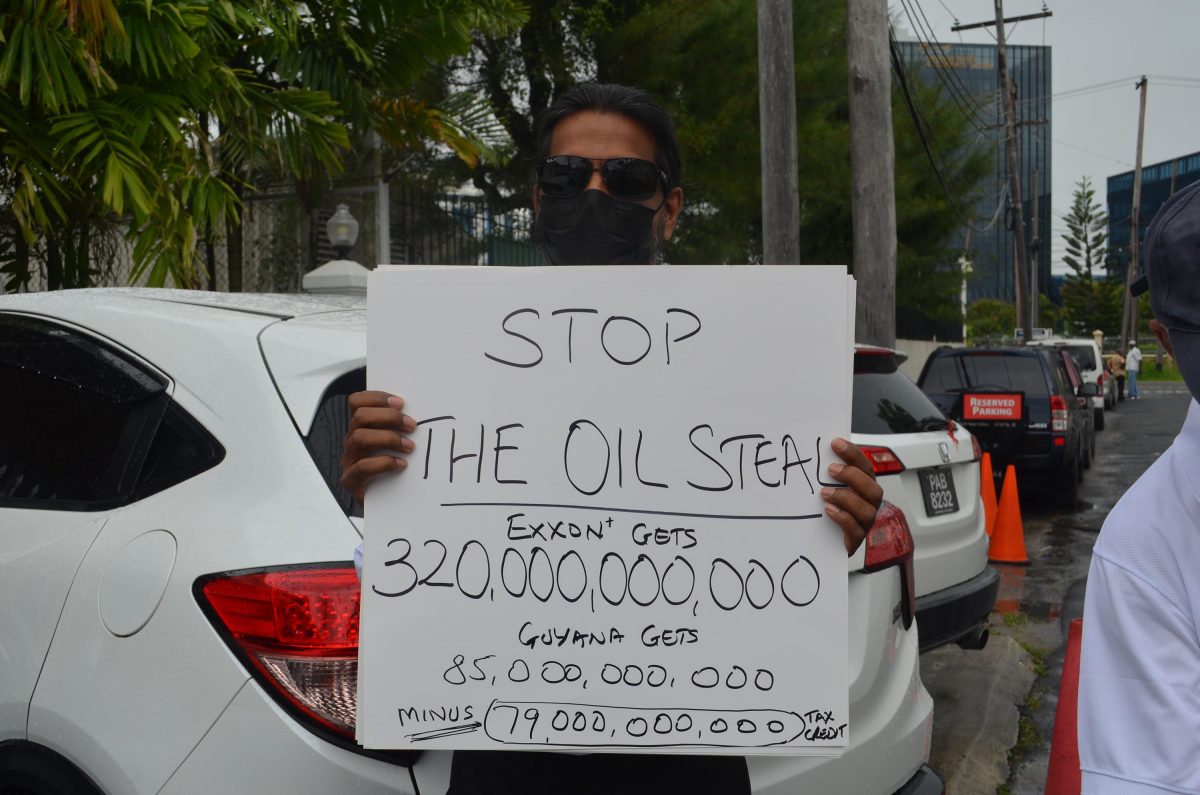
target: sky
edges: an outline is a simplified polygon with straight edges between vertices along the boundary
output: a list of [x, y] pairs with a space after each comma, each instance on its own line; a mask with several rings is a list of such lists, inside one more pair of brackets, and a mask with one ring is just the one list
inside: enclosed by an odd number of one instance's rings
[[[1057, 274], [1070, 271], [1059, 259], [1066, 248], [1061, 236], [1067, 229], [1062, 217], [1070, 210], [1075, 184], [1084, 176], [1090, 177], [1100, 203], [1105, 206], [1106, 177], [1133, 169], [1137, 145], [1138, 93], [1134, 85], [1142, 74], [1149, 78], [1143, 154], [1144, 166], [1200, 151], [1200, 7], [1198, 0], [1045, 0], [1052, 17], [1008, 25], [1008, 43], [1052, 46], [1052, 271]], [[985, 0], [919, 0], [919, 6], [941, 42], [994, 43], [993, 32], [983, 29], [955, 33], [950, 30], [956, 21], [967, 24], [995, 18], [995, 5]], [[1039, 13], [1043, 8], [1042, 0], [1005, 0], [1005, 17]], [[893, 12], [903, 14], [899, 0], [892, 0]], [[1185, 78], [1193, 85], [1183, 86], [1178, 78]]]

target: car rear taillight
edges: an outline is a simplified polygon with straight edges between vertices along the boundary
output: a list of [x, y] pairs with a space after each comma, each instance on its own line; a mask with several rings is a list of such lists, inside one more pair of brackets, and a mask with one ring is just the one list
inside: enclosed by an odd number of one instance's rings
[[969, 435], [972, 447], [972, 462], [979, 462], [982, 457], [982, 451], [978, 439], [972, 434], [967, 434]]
[[355, 747], [360, 582], [350, 562], [274, 568], [211, 575], [198, 579], [193, 590], [207, 616], [240, 659], [277, 702], [309, 728]]
[[1068, 428], [1068, 406], [1065, 398], [1059, 395], [1055, 395], [1051, 397], [1051, 429], [1053, 433], [1063, 434], [1067, 432]]
[[876, 475], [896, 474], [903, 471], [905, 467], [896, 454], [890, 449], [886, 447], [864, 445], [859, 448], [871, 463]]
[[897, 565], [901, 570], [901, 593], [900, 610], [905, 630], [911, 626], [915, 615], [915, 583], [913, 563], [914, 542], [903, 511], [894, 505], [885, 501], [881, 504], [874, 523], [866, 537], [863, 572], [875, 572]]

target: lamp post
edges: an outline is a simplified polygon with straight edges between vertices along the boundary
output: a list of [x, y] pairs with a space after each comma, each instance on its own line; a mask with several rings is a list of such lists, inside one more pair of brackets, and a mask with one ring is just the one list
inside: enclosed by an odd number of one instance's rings
[[338, 259], [344, 260], [349, 257], [349, 252], [357, 239], [359, 228], [359, 223], [351, 214], [346, 204], [339, 204], [336, 211], [326, 224], [326, 232]]
[[356, 241], [360, 224], [351, 214], [346, 204], [339, 204], [336, 211], [326, 224], [326, 233], [335, 250], [336, 258], [305, 274], [302, 280], [302, 290], [307, 293], [352, 295], [365, 296], [368, 270], [360, 264], [349, 259], [350, 250]]

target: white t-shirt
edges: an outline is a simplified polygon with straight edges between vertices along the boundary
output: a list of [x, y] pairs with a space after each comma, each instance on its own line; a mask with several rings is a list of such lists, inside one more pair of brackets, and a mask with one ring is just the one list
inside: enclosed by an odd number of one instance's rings
[[1134, 373], [1140, 372], [1140, 366], [1143, 356], [1141, 349], [1136, 347], [1131, 349], [1126, 359], [1126, 368], [1127, 372]]
[[1200, 406], [1193, 400], [1182, 430], [1172, 445], [1125, 494], [1107, 518], [1094, 549], [1086, 589], [1078, 707], [1078, 737], [1084, 795], [1157, 795], [1161, 793], [1200, 793], [1200, 639], [1197, 620], [1200, 615], [1200, 471]]

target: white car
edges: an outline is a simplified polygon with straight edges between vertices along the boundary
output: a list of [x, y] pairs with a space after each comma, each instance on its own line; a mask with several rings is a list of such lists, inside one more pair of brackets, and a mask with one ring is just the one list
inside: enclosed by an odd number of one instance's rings
[[964, 427], [948, 419], [898, 368], [902, 355], [890, 349], [858, 345], [855, 351], [852, 421], [852, 439], [873, 463], [886, 500], [903, 510], [913, 536], [917, 618], [921, 652], [954, 642], [965, 648], [979, 649], [986, 645], [988, 616], [995, 604], [1000, 575], [988, 563], [988, 540], [980, 495], [980, 449], [977, 441]]
[[[359, 585], [350, 559], [362, 531], [353, 501], [336, 485], [349, 394], [365, 387], [365, 301], [340, 297], [235, 295], [148, 289], [70, 291], [0, 297], [0, 615], [0, 789], [42, 794], [77, 793], [445, 793], [450, 753], [367, 752], [355, 744]], [[849, 564], [850, 745], [841, 758], [756, 757], [748, 764], [755, 793], [941, 794], [941, 779], [927, 767], [933, 704], [920, 679], [912, 584], [912, 539], [900, 511], [889, 506]]]
[[1092, 338], [1050, 338], [1032, 341], [1030, 345], [1061, 347], [1068, 351], [1074, 362], [1084, 383], [1096, 383], [1099, 393], [1091, 398], [1093, 410], [1095, 430], [1103, 430], [1105, 426], [1105, 410], [1114, 408], [1117, 401], [1116, 382], [1107, 368], [1099, 347]]

